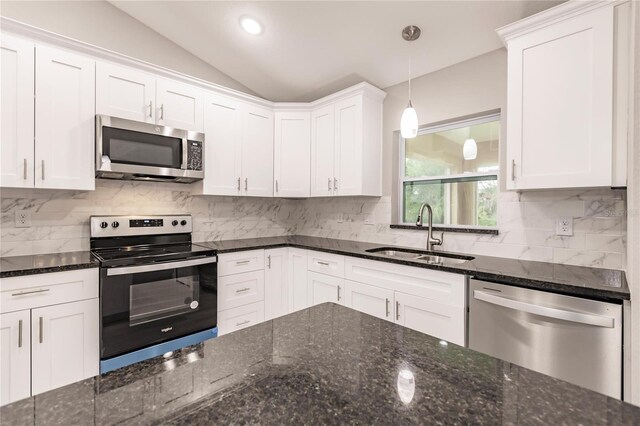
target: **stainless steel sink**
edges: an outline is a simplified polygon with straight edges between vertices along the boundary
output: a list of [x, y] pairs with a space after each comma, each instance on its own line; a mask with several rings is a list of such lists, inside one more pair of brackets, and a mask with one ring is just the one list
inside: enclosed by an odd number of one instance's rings
[[414, 250], [395, 249], [382, 247], [368, 250], [366, 251], [368, 252], [390, 257], [398, 258], [412, 261], [429, 263], [430, 264], [438, 264], [449, 263], [458, 264], [474, 259], [474, 257], [453, 255], [441, 253], [437, 253]]

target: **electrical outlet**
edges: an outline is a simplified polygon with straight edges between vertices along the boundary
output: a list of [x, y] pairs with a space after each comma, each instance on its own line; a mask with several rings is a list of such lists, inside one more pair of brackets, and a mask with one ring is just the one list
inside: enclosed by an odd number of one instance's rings
[[573, 217], [559, 217], [556, 221], [556, 235], [561, 236], [573, 236]]
[[31, 212], [27, 210], [16, 210], [15, 213], [15, 227], [18, 228], [26, 228], [31, 227]]
[[338, 213], [337, 216], [337, 222], [339, 223], [343, 223], [344, 221], [344, 214], [342, 213]]
[[374, 219], [374, 214], [372, 213], [366, 213], [364, 219], [364, 224], [367, 225], [374, 225], [375, 220]]

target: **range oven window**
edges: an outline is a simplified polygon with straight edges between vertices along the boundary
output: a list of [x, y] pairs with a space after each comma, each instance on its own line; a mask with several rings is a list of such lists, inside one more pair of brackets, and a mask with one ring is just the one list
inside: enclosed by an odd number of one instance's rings
[[131, 164], [180, 169], [182, 165], [182, 139], [174, 137], [144, 133], [134, 131], [103, 126], [103, 155], [108, 156], [113, 163]]
[[199, 275], [189, 275], [189, 270], [175, 269], [171, 270], [143, 273], [133, 275], [133, 281], [129, 288], [130, 293], [129, 320], [132, 326], [193, 311], [199, 308]]

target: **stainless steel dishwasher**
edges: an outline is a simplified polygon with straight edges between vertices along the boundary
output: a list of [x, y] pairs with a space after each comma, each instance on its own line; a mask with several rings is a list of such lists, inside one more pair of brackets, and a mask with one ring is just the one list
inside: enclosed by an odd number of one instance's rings
[[617, 398], [622, 397], [622, 305], [503, 285], [471, 279], [469, 286], [469, 347], [495, 357], [581, 386]]

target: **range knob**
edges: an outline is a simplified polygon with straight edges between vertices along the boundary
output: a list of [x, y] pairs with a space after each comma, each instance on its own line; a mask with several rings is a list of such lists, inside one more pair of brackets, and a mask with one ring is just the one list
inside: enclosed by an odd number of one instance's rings
[[173, 220], [172, 223], [173, 226], [177, 226], [178, 225], [178, 221], [177, 220]]
[[119, 227], [119, 223], [118, 221], [114, 221], [112, 224], [113, 229], [114, 228], [118, 228]]
[[100, 228], [104, 229], [108, 227], [108, 223], [106, 221], [102, 221], [104, 222], [101, 222], [99, 226], [100, 226]]
[[187, 221], [185, 220], [183, 220], [179, 223], [183, 226], [187, 225]]

